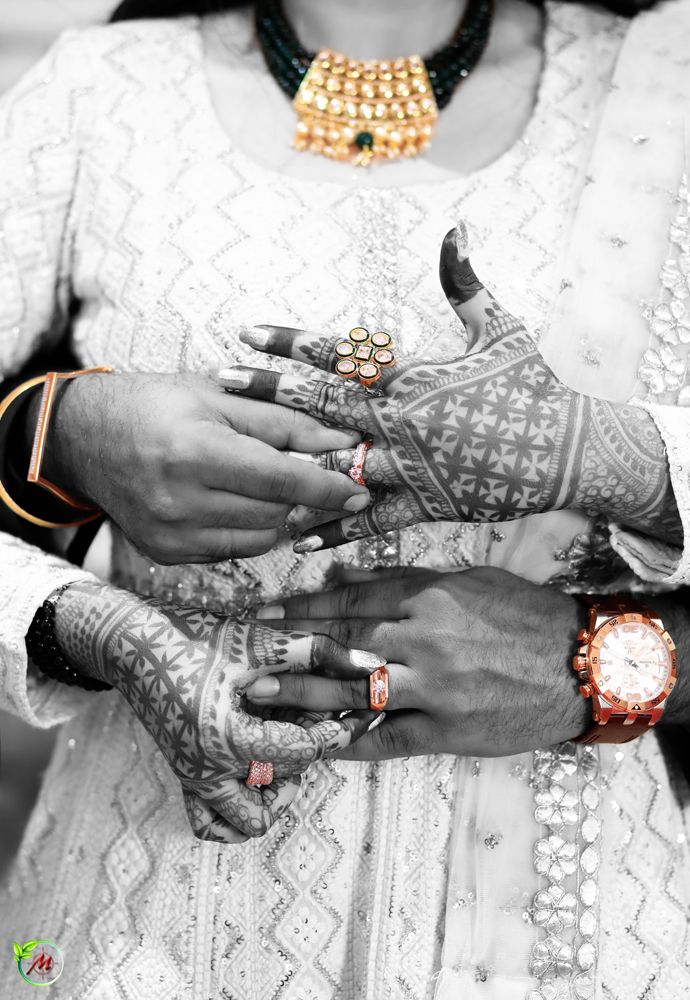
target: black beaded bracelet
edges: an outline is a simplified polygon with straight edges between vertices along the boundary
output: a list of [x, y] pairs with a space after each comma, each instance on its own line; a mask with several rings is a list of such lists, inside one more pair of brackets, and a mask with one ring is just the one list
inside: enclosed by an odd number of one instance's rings
[[37, 611], [26, 634], [25, 641], [28, 656], [37, 668], [49, 678], [70, 686], [77, 686], [90, 691], [112, 690], [111, 686], [103, 682], [80, 674], [69, 662], [59, 647], [55, 633], [55, 622], [56, 606], [60, 597], [70, 584], [65, 584], [52, 596], [45, 601]]

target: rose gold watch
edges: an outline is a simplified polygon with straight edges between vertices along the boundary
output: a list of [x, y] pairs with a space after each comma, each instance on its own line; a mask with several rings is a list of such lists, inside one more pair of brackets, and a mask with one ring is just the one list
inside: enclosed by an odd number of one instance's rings
[[676, 650], [672, 638], [655, 612], [632, 601], [612, 597], [588, 600], [589, 616], [588, 626], [577, 635], [581, 644], [573, 661], [573, 666], [580, 679], [580, 694], [592, 700], [594, 725], [574, 742], [587, 744], [598, 743], [626, 743], [643, 734], [658, 722], [666, 707], [667, 700], [676, 683]]

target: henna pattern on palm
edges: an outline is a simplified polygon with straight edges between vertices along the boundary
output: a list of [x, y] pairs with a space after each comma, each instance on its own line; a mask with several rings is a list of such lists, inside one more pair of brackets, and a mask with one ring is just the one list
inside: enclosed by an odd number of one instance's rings
[[[186, 810], [195, 834], [204, 839], [237, 840], [236, 830], [248, 836], [261, 836], [287, 808], [302, 784], [300, 774], [314, 762], [357, 739], [374, 719], [370, 713], [357, 713], [342, 720], [296, 714], [279, 719], [251, 715], [243, 692], [259, 673], [309, 670], [339, 663], [351, 669], [348, 651], [324, 636], [275, 632], [255, 622], [237, 622], [205, 610], [179, 607], [137, 597], [109, 587], [75, 584], [60, 597], [56, 622], [58, 640], [65, 653], [77, 667], [104, 679], [119, 689], [167, 759], [184, 790]], [[246, 787], [245, 780], [251, 758], [273, 762], [277, 779], [267, 788]]]
[[[441, 364], [399, 357], [395, 368], [384, 374], [385, 397], [375, 398], [357, 386], [246, 368], [233, 369], [244, 394], [294, 407], [333, 424], [373, 435], [375, 444], [365, 464], [367, 485], [376, 492], [375, 501], [367, 510], [309, 531], [315, 537], [297, 543], [298, 551], [324, 547], [430, 520], [494, 522], [572, 506], [676, 543], [683, 535], [672, 489], [663, 442], [648, 412], [632, 405], [617, 405], [578, 394], [559, 381], [544, 361], [523, 324], [504, 310], [476, 276], [467, 257], [466, 234], [461, 227], [446, 236], [441, 256], [441, 282], [448, 299], [466, 326], [468, 341], [460, 355]], [[340, 338], [275, 327], [258, 327], [241, 338], [257, 349], [333, 371], [335, 345]], [[351, 450], [320, 456], [321, 464], [346, 472], [352, 459]]]

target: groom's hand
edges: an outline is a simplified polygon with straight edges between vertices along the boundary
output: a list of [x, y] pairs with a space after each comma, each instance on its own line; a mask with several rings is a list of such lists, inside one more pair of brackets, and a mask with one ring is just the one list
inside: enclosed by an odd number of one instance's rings
[[[331, 592], [290, 598], [279, 607], [266, 608], [260, 615], [273, 628], [325, 633], [344, 644], [369, 649], [388, 660], [390, 694], [384, 721], [337, 757], [362, 760], [436, 753], [487, 756], [508, 755], [569, 740], [586, 730], [592, 709], [578, 691], [578, 680], [570, 665], [579, 629], [584, 626], [584, 612], [575, 599], [552, 589], [537, 586], [501, 570], [485, 568], [447, 574], [399, 569]], [[247, 690], [247, 696], [261, 706], [288, 706], [337, 712], [369, 706], [368, 671], [335, 668], [327, 672], [263, 677]]]
[[330, 512], [330, 516], [363, 509], [369, 501], [369, 492], [338, 472], [326, 470], [287, 454], [353, 446], [359, 439], [357, 432], [326, 428], [315, 419], [280, 406], [230, 397], [205, 376], [192, 374], [128, 373], [84, 376], [68, 384], [55, 415], [44, 465], [47, 477], [73, 494], [92, 501], [109, 515], [141, 551], [160, 563], [202, 562], [257, 555], [269, 550], [276, 542], [277, 530], [295, 504]]

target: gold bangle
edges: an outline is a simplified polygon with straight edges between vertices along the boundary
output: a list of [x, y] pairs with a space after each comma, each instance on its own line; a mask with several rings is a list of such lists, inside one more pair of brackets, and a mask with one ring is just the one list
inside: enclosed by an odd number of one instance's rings
[[33, 473], [35, 477], [27, 479], [50, 491], [65, 503], [86, 512], [87, 516], [67, 522], [53, 522], [38, 517], [25, 510], [15, 502], [0, 479], [0, 499], [15, 515], [36, 526], [49, 529], [75, 527], [89, 523], [102, 516], [102, 511], [92, 505], [88, 506], [75, 501], [61, 490], [40, 476], [40, 466], [44, 451], [49, 418], [58, 379], [71, 379], [82, 375], [96, 373], [108, 373], [114, 370], [109, 367], [98, 367], [65, 373], [50, 373], [32, 378], [14, 389], [0, 403], [0, 421], [15, 401], [24, 393], [42, 384], [47, 387], [50, 383], [49, 395], [45, 389], [41, 405], [32, 454], [32, 461], [29, 476]]

